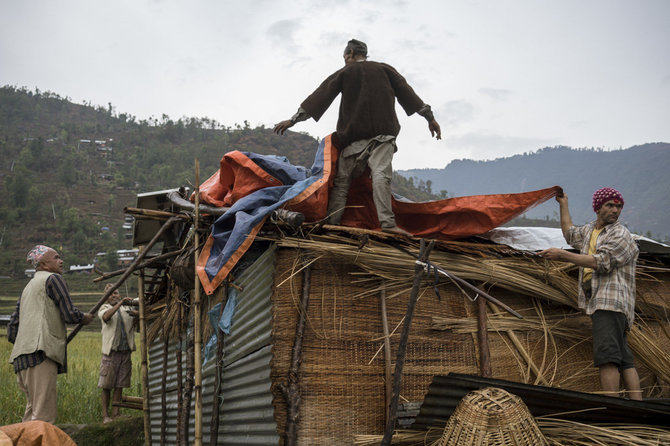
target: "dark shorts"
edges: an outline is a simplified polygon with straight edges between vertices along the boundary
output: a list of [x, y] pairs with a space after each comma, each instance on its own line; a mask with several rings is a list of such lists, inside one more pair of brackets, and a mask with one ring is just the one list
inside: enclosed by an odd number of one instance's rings
[[591, 315], [592, 323], [593, 347], [593, 355], [594, 365], [597, 367], [610, 363], [614, 364], [618, 367], [619, 371], [634, 367], [634, 362], [632, 352], [629, 347], [627, 341], [627, 318], [623, 313], [603, 310], [598, 310]]
[[130, 383], [132, 370], [131, 361], [131, 351], [121, 352], [113, 351], [108, 355], [103, 354], [100, 367], [98, 387], [104, 389], [125, 388], [130, 387]]

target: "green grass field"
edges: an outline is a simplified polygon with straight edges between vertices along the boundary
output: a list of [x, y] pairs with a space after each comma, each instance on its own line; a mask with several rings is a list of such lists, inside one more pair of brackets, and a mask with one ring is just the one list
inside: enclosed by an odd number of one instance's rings
[[[87, 424], [101, 422], [100, 391], [97, 387], [99, 366], [101, 357], [101, 336], [99, 331], [82, 331], [68, 344], [68, 373], [58, 376], [58, 424]], [[25, 396], [18, 389], [13, 367], [8, 361], [12, 346], [7, 340], [6, 329], [2, 327], [0, 334], [0, 426], [20, 422], [25, 409]], [[133, 366], [131, 387], [124, 390], [124, 395], [141, 396], [139, 341], [138, 334], [135, 341], [138, 349], [132, 356]], [[121, 414], [136, 416], [141, 415], [139, 411], [121, 408]]]

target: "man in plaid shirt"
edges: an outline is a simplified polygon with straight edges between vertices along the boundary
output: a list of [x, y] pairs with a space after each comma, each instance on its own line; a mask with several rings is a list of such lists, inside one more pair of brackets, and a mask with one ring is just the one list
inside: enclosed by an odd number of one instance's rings
[[596, 214], [596, 220], [583, 226], [574, 226], [568, 208], [568, 197], [564, 193], [556, 197], [560, 207], [561, 227], [566, 241], [581, 253], [577, 254], [553, 247], [539, 253], [547, 259], [565, 261], [579, 266], [579, 291], [578, 304], [592, 319], [594, 365], [599, 368], [601, 385], [604, 392], [611, 395], [618, 395], [621, 376], [630, 399], [642, 400], [639, 377], [634, 365], [633, 356], [627, 341], [627, 333], [633, 325], [636, 292], [635, 283], [635, 271], [639, 250], [628, 229], [618, 221], [624, 202], [622, 195], [615, 189], [606, 187], [595, 191], [592, 201], [593, 209]]

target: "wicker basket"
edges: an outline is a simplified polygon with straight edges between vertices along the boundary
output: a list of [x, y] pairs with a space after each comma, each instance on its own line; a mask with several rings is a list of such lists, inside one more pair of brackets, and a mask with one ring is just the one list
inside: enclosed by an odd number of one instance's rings
[[488, 446], [496, 445], [535, 446], [548, 444], [546, 440], [524, 402], [517, 396], [509, 393], [502, 389], [490, 387], [470, 392], [464, 397], [458, 405], [446, 424], [443, 434], [439, 441], [433, 444], [440, 446], [454, 445], [463, 446]]

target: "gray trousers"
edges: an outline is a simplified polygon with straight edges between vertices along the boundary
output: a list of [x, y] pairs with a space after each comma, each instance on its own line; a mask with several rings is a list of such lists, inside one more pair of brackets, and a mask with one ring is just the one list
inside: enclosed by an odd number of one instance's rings
[[395, 142], [395, 137], [387, 135], [381, 135], [374, 138], [356, 141], [345, 148], [340, 154], [337, 165], [337, 173], [334, 180], [334, 185], [330, 192], [328, 207], [329, 223], [339, 226], [346, 203], [351, 182], [362, 175], [366, 167], [370, 167], [373, 191], [373, 199], [377, 212], [378, 218], [383, 229], [392, 228], [396, 226], [395, 218], [392, 210], [391, 201], [392, 157], [397, 148]]

